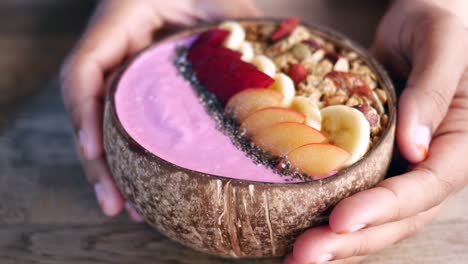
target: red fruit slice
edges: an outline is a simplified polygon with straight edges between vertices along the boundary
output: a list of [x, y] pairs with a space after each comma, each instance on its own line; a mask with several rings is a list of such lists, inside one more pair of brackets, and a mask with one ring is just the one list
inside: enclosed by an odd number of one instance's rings
[[296, 84], [297, 84], [305, 80], [306, 79], [308, 74], [306, 69], [305, 68], [302, 64], [292, 64], [290, 68], [288, 74], [294, 82]]
[[293, 30], [297, 27], [300, 21], [297, 17], [292, 17], [287, 19], [286, 19], [281, 22], [278, 28], [273, 34], [270, 39], [274, 42], [275, 42], [290, 35]]
[[305, 44], [314, 49], [321, 49], [324, 47], [315, 41], [311, 39], [308, 40], [305, 40], [301, 43]]
[[329, 60], [334, 64], [339, 60], [342, 56], [334, 52], [329, 52], [325, 54], [325, 58], [327, 58]]
[[199, 47], [214, 46], [216, 47], [221, 46], [230, 33], [228, 30], [220, 29], [215, 28], [204, 32], [200, 34], [198, 38], [195, 40], [190, 49], [194, 49]]
[[201, 84], [205, 86], [211, 92], [215, 94], [220, 101], [224, 103], [233, 95], [243, 90], [251, 88], [268, 88], [274, 81], [272, 78], [257, 69], [256, 67], [241, 60], [241, 54], [221, 46], [228, 35], [230, 31], [219, 29], [213, 29], [200, 34], [198, 38], [192, 45], [187, 55], [187, 59], [191, 62], [192, 68]]
[[201, 47], [194, 49], [190, 50], [187, 55], [187, 59], [191, 62], [193, 68], [196, 69], [201, 65], [213, 59], [214, 56], [220, 59], [224, 59], [227, 57], [235, 59], [240, 60], [241, 54], [235, 51], [222, 47], [213, 47], [207, 46], [205, 47]]
[[211, 78], [213, 70], [217, 70], [216, 69], [214, 64], [220, 61], [231, 60], [235, 60], [237, 61], [241, 59], [241, 54], [235, 51], [222, 47], [213, 47], [208, 46], [204, 47], [200, 47], [195, 49], [190, 50], [187, 56], [188, 60], [192, 63], [192, 67], [201, 83], [205, 83]]
[[268, 88], [274, 81], [271, 77], [260, 71], [254, 66], [241, 60], [241, 54], [223, 47], [207, 47], [201, 47], [191, 50], [188, 55], [188, 59], [192, 63], [192, 67], [198, 79], [202, 85], [206, 86], [209, 91], [215, 94], [220, 101], [224, 103], [233, 95], [243, 90], [251, 88]]
[[350, 95], [356, 93], [360, 95], [365, 96], [372, 99], [372, 91], [368, 85], [361, 79], [359, 75], [353, 73], [347, 72], [333, 71], [329, 73], [324, 77], [331, 79], [336, 87], [345, 91]]
[[217, 57], [213, 57], [213, 59], [199, 74], [202, 81], [201, 83], [207, 87], [209, 91], [215, 94], [220, 101], [224, 103], [235, 94], [241, 91], [252, 88], [268, 88], [274, 81], [271, 77], [260, 71], [254, 66], [243, 61], [231, 58], [219, 59]]

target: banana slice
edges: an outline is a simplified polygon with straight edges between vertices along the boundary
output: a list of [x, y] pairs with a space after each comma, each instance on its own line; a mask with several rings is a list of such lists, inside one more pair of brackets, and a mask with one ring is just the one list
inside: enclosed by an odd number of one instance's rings
[[317, 105], [310, 99], [304, 96], [297, 96], [293, 98], [290, 108], [299, 112], [305, 115], [306, 119], [305, 120], [305, 124], [318, 130], [321, 130], [321, 126], [322, 118], [321, 113]]
[[283, 95], [283, 98], [282, 103], [284, 107], [289, 107], [291, 104], [294, 98], [295, 94], [295, 87], [294, 83], [290, 77], [283, 73], [279, 73], [275, 75], [275, 82], [272, 84], [270, 88], [279, 92]]
[[250, 62], [253, 64], [261, 71], [273, 78], [275, 77], [276, 71], [276, 67], [272, 60], [265, 56], [261, 55], [257, 56]]
[[227, 21], [220, 24], [219, 27], [220, 28], [230, 31], [229, 35], [224, 42], [224, 46], [227, 48], [234, 50], [238, 50], [244, 41], [245, 39], [245, 31], [242, 26], [238, 23], [233, 21]]
[[322, 131], [328, 136], [329, 142], [343, 148], [344, 149], [351, 153], [351, 157], [346, 161], [345, 166], [349, 166], [359, 160], [366, 152], [369, 146], [370, 140], [370, 126], [365, 116], [358, 110], [348, 106], [342, 105], [335, 105], [324, 108], [321, 110], [322, 122]]
[[251, 43], [247, 41], [245, 41], [240, 45], [239, 50], [239, 51], [242, 55], [241, 59], [246, 62], [250, 62], [253, 60], [254, 56], [254, 51], [253, 47]]

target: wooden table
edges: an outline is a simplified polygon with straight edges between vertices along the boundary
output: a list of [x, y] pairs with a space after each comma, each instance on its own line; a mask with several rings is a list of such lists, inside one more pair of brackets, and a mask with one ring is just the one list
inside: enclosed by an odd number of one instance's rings
[[[0, 263], [214, 263], [281, 263], [281, 260], [224, 260], [198, 253], [172, 242], [147, 226], [133, 224], [124, 215], [111, 220], [102, 215], [95, 201], [92, 189], [85, 181], [73, 145], [70, 126], [64, 112], [57, 81], [54, 74], [61, 60], [76, 39], [92, 7], [92, 1], [71, 1], [37, 0], [21, 1], [5, 0], [0, 3], [0, 104]], [[464, 191], [452, 198], [438, 218], [419, 235], [370, 258], [366, 263], [468, 263], [468, 188]], [[322, 23], [341, 30], [365, 45], [369, 44], [374, 28], [384, 8], [375, 5], [375, 1], [285, 1], [258, 0], [268, 15], [297, 15], [306, 20]]]

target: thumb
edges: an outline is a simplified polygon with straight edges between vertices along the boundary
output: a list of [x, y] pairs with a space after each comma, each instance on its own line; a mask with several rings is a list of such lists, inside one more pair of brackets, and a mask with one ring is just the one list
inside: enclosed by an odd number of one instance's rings
[[257, 17], [262, 15], [262, 13], [254, 3], [252, 0], [241, 0], [235, 1], [217, 0], [213, 1], [205, 0], [200, 0], [197, 4], [198, 8], [205, 10], [205, 19], [233, 18], [252, 17]]
[[427, 157], [432, 135], [445, 117], [465, 68], [466, 64], [463, 56], [466, 42], [460, 40], [467, 34], [455, 19], [444, 19], [436, 22], [426, 22], [418, 27], [416, 32], [412, 38], [409, 48], [412, 67], [407, 85], [400, 98], [399, 107], [399, 119], [397, 127], [397, 141], [401, 152], [408, 161], [415, 163], [422, 161]]

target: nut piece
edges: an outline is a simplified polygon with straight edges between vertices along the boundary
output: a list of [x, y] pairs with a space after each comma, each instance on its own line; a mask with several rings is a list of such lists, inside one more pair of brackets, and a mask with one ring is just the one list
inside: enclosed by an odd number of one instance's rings
[[276, 29], [276, 26], [272, 24], [267, 24], [259, 26], [259, 28], [258, 33], [262, 40], [265, 40], [269, 38], [273, 33]]
[[381, 125], [382, 127], [386, 127], [388, 125], [389, 117], [387, 114], [383, 114], [381, 120]]
[[378, 98], [382, 103], [386, 103], [388, 98], [387, 99], [387, 95], [386, 93], [383, 89], [377, 88], [376, 90], [375, 88], [375, 93], [376, 93]]
[[336, 95], [326, 99], [326, 102], [325, 102], [327, 106], [334, 105], [341, 105], [345, 103], [348, 100], [348, 96], [344, 95]]
[[349, 98], [346, 102], [347, 107], [348, 106], [354, 107], [358, 105], [359, 105], [359, 101], [354, 97]]
[[346, 58], [350, 61], [355, 61], [353, 60], [358, 59], [358, 54], [356, 52], [350, 51], [352, 52], [347, 52], [345, 55]]
[[313, 73], [314, 74], [322, 77], [326, 75], [332, 71], [333, 69], [333, 64], [328, 60], [323, 60], [314, 68]]
[[293, 45], [292, 51], [293, 55], [299, 60], [303, 60], [311, 56], [312, 54], [311, 50], [310, 50], [309, 46], [301, 43], [300, 43]]
[[348, 60], [344, 57], [340, 57], [337, 61], [334, 66], [334, 70], [336, 71], [347, 72], [349, 71], [349, 64]]
[[355, 107], [364, 114], [367, 120], [368, 120], [371, 127], [371, 129], [377, 128], [379, 126], [380, 122], [380, 118], [376, 110], [370, 106], [366, 104], [365, 104]]
[[274, 58], [274, 62], [281, 71], [288, 72], [291, 65], [299, 63], [298, 59], [292, 54], [288, 52], [286, 52]]

